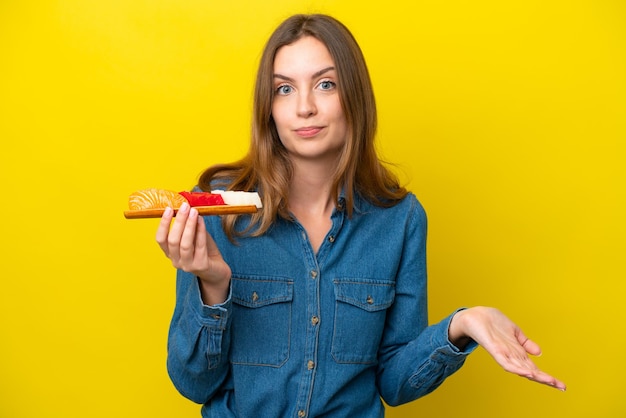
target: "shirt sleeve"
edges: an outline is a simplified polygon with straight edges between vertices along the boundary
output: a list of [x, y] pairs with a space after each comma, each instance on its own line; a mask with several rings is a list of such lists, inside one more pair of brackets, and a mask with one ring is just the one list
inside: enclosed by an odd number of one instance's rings
[[168, 336], [167, 368], [170, 378], [177, 389], [183, 396], [197, 403], [206, 403], [220, 388], [226, 379], [229, 372], [228, 357], [230, 342], [230, 330], [231, 294], [223, 304], [209, 306], [203, 304], [200, 294], [198, 279], [194, 275], [178, 270], [176, 280], [176, 304]]
[[393, 305], [388, 312], [385, 330], [379, 352], [379, 361], [377, 382], [381, 396], [390, 405], [395, 406], [412, 401], [431, 392], [443, 383], [446, 378], [458, 370], [463, 364], [466, 358], [476, 347], [476, 343], [472, 342], [461, 351], [448, 340], [448, 329], [455, 312], [436, 324], [428, 326], [426, 257], [426, 237], [427, 221], [425, 211], [414, 196], [405, 231], [405, 243], [396, 281], [396, 295]]

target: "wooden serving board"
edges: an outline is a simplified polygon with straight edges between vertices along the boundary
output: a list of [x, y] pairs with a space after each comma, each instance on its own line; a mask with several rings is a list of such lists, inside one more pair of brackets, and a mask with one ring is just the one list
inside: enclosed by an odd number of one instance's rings
[[[198, 206], [194, 207], [201, 216], [210, 215], [243, 214], [252, 213], [257, 212], [258, 208], [254, 205], [217, 205], [213, 206]], [[166, 208], [158, 208], [160, 209], [130, 210], [124, 211], [125, 218], [130, 219], [153, 218], [160, 218], [163, 214]], [[177, 211], [175, 208], [174, 215], [176, 215]]]

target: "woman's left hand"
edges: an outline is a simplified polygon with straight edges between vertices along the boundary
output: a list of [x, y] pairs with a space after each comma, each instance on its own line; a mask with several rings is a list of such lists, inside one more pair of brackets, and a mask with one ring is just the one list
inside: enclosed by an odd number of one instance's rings
[[541, 354], [541, 349], [535, 342], [526, 337], [522, 330], [507, 317], [497, 309], [486, 307], [475, 307], [457, 312], [450, 323], [449, 332], [450, 341], [458, 347], [462, 347], [472, 339], [480, 345], [507, 371], [540, 383], [565, 391], [566, 385], [554, 377], [540, 370], [530, 358], [529, 354], [537, 356]]

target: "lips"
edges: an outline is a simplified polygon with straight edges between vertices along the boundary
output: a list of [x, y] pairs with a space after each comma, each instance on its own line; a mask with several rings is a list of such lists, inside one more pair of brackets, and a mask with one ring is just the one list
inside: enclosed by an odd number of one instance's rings
[[313, 126], [309, 126], [311, 127], [304, 127], [296, 129], [295, 128], [295, 133], [299, 136], [304, 138], [308, 138], [313, 137], [316, 135], [321, 131], [322, 131], [323, 127]]

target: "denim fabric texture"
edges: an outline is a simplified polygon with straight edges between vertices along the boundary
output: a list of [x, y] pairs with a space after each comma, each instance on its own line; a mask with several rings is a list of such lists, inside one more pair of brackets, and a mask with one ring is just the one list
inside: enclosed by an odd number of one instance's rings
[[[204, 218], [206, 225], [232, 270], [230, 297], [221, 305], [207, 306], [202, 303], [196, 276], [177, 271], [176, 304], [170, 328], [168, 346], [168, 370], [175, 387], [186, 397], [202, 405], [202, 417], [350, 417], [371, 418], [384, 416], [383, 400], [392, 406], [406, 403], [429, 393], [462, 366], [467, 355], [477, 346], [473, 343], [461, 351], [449, 342], [447, 330], [453, 314], [434, 325], [428, 326], [426, 263], [426, 214], [414, 194], [410, 194], [391, 209], [377, 207], [357, 197], [353, 216], [349, 218], [343, 208], [343, 197], [332, 215], [332, 226], [318, 252], [314, 253], [303, 227], [295, 220], [278, 220], [265, 235], [255, 238], [240, 238], [236, 244], [231, 243], [222, 231], [220, 218], [212, 216]], [[245, 216], [239, 226], [245, 228]]]

